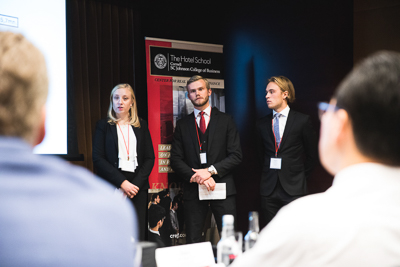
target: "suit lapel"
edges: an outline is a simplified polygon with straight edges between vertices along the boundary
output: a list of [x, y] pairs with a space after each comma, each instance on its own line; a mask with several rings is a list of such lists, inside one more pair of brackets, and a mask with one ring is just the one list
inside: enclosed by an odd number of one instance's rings
[[266, 132], [272, 143], [273, 144], [275, 144], [275, 140], [273, 131], [272, 126], [272, 119], [273, 115], [272, 114], [274, 113], [269, 113], [271, 114], [267, 115], [267, 120], [265, 124], [266, 130]]
[[285, 128], [283, 133], [282, 140], [281, 145], [280, 143], [280, 148], [284, 145], [287, 138], [284, 138], [288, 136], [289, 136], [293, 125], [295, 121], [295, 115], [293, 111], [289, 110], [289, 112]]
[[138, 153], [138, 147], [141, 143], [141, 138], [140, 129], [131, 125], [132, 128], [134, 132], [136, 139], [136, 153]]
[[208, 138], [207, 151], [210, 151], [211, 144], [217, 127], [219, 118], [219, 110], [216, 108], [212, 108], [211, 113], [210, 119], [208, 127], [208, 134], [209, 134]]
[[111, 125], [112, 124], [108, 124], [108, 127], [110, 127], [112, 135], [112, 137], [114, 142], [115, 148], [116, 146], [118, 150], [118, 140], [117, 127], [119, 127], [115, 124]]
[[197, 131], [196, 122], [194, 116], [194, 112], [187, 117], [186, 125], [190, 136], [192, 140], [193, 145], [198, 156], [199, 157], [200, 152], [198, 135]]

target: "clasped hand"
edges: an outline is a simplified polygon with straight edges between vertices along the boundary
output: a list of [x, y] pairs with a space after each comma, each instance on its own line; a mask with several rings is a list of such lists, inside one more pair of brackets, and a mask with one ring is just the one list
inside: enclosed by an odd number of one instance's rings
[[193, 169], [192, 167], [192, 170], [196, 173], [191, 177], [190, 182], [193, 183], [195, 182], [201, 185], [205, 185], [206, 186], [208, 191], [214, 191], [215, 187], [215, 181], [211, 176], [211, 175], [207, 168], [203, 169]]
[[139, 187], [131, 183], [127, 180], [125, 180], [121, 185], [121, 189], [123, 190], [125, 195], [126, 195], [130, 198], [132, 198], [138, 193], [139, 189]]

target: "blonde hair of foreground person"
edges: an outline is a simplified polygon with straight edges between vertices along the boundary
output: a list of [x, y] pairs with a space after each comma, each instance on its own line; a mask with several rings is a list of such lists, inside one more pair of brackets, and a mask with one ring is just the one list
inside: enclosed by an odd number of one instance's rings
[[[44, 57], [41, 52], [22, 35], [9, 32], [0, 32], [0, 135], [20, 137], [29, 143], [35, 145], [41, 142], [44, 137], [44, 127], [45, 107], [48, 91], [48, 82], [46, 65]], [[43, 127], [43, 131], [38, 131], [39, 127]]]

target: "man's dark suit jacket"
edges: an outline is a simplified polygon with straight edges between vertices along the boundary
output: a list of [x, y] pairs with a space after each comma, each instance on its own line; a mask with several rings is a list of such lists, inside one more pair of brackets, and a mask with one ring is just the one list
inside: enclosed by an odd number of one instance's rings
[[[116, 124], [109, 124], [105, 118], [97, 122], [95, 133], [93, 140], [93, 163], [98, 175], [111, 183], [118, 188], [119, 188], [123, 181], [127, 179], [118, 168], [119, 161], [118, 156], [118, 138]], [[135, 185], [139, 187], [140, 190], [147, 190], [149, 187], [148, 177], [152, 170], [154, 163], [155, 157], [150, 134], [146, 121], [142, 120], [140, 121], [141, 127], [139, 128], [132, 126], [134, 132], [137, 140], [137, 153], [138, 167], [128, 180]]]
[[[207, 128], [208, 132], [207, 161], [206, 167], [213, 165], [219, 174], [213, 176], [216, 183], [226, 183], [227, 196], [236, 194], [232, 171], [241, 161], [242, 157], [239, 135], [233, 120], [231, 116], [220, 111], [216, 108], [212, 108], [210, 120], [209, 124]], [[184, 199], [198, 199], [198, 183], [190, 183], [190, 179], [194, 173], [191, 168], [198, 169], [203, 168], [200, 159], [200, 150], [196, 127], [196, 123], [193, 112], [191, 114], [179, 120], [176, 125], [171, 151], [171, 167], [184, 181]]]
[[148, 234], [148, 238], [149, 242], [153, 242], [157, 244], [157, 248], [161, 248], [165, 247], [165, 245], [160, 236], [160, 235], [157, 234], [152, 232], [149, 229]]
[[263, 165], [260, 189], [261, 196], [268, 196], [274, 189], [278, 180], [280, 181], [282, 186], [287, 193], [293, 196], [300, 195], [305, 195], [307, 192], [307, 180], [318, 157], [317, 146], [317, 138], [312, 126], [309, 116], [290, 109], [281, 142], [278, 152], [277, 157], [282, 159], [282, 165], [280, 170], [270, 169], [270, 159], [275, 157], [275, 143], [272, 125], [272, 121], [273, 117], [272, 113], [258, 120], [256, 125], [257, 131], [259, 152]]

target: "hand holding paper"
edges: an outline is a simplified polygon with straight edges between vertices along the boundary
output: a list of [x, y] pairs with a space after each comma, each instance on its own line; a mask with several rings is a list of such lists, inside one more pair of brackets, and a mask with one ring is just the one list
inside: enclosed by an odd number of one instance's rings
[[216, 184], [213, 178], [209, 178], [208, 180], [204, 181], [204, 183], [203, 183], [207, 188], [208, 191], [214, 191]]

